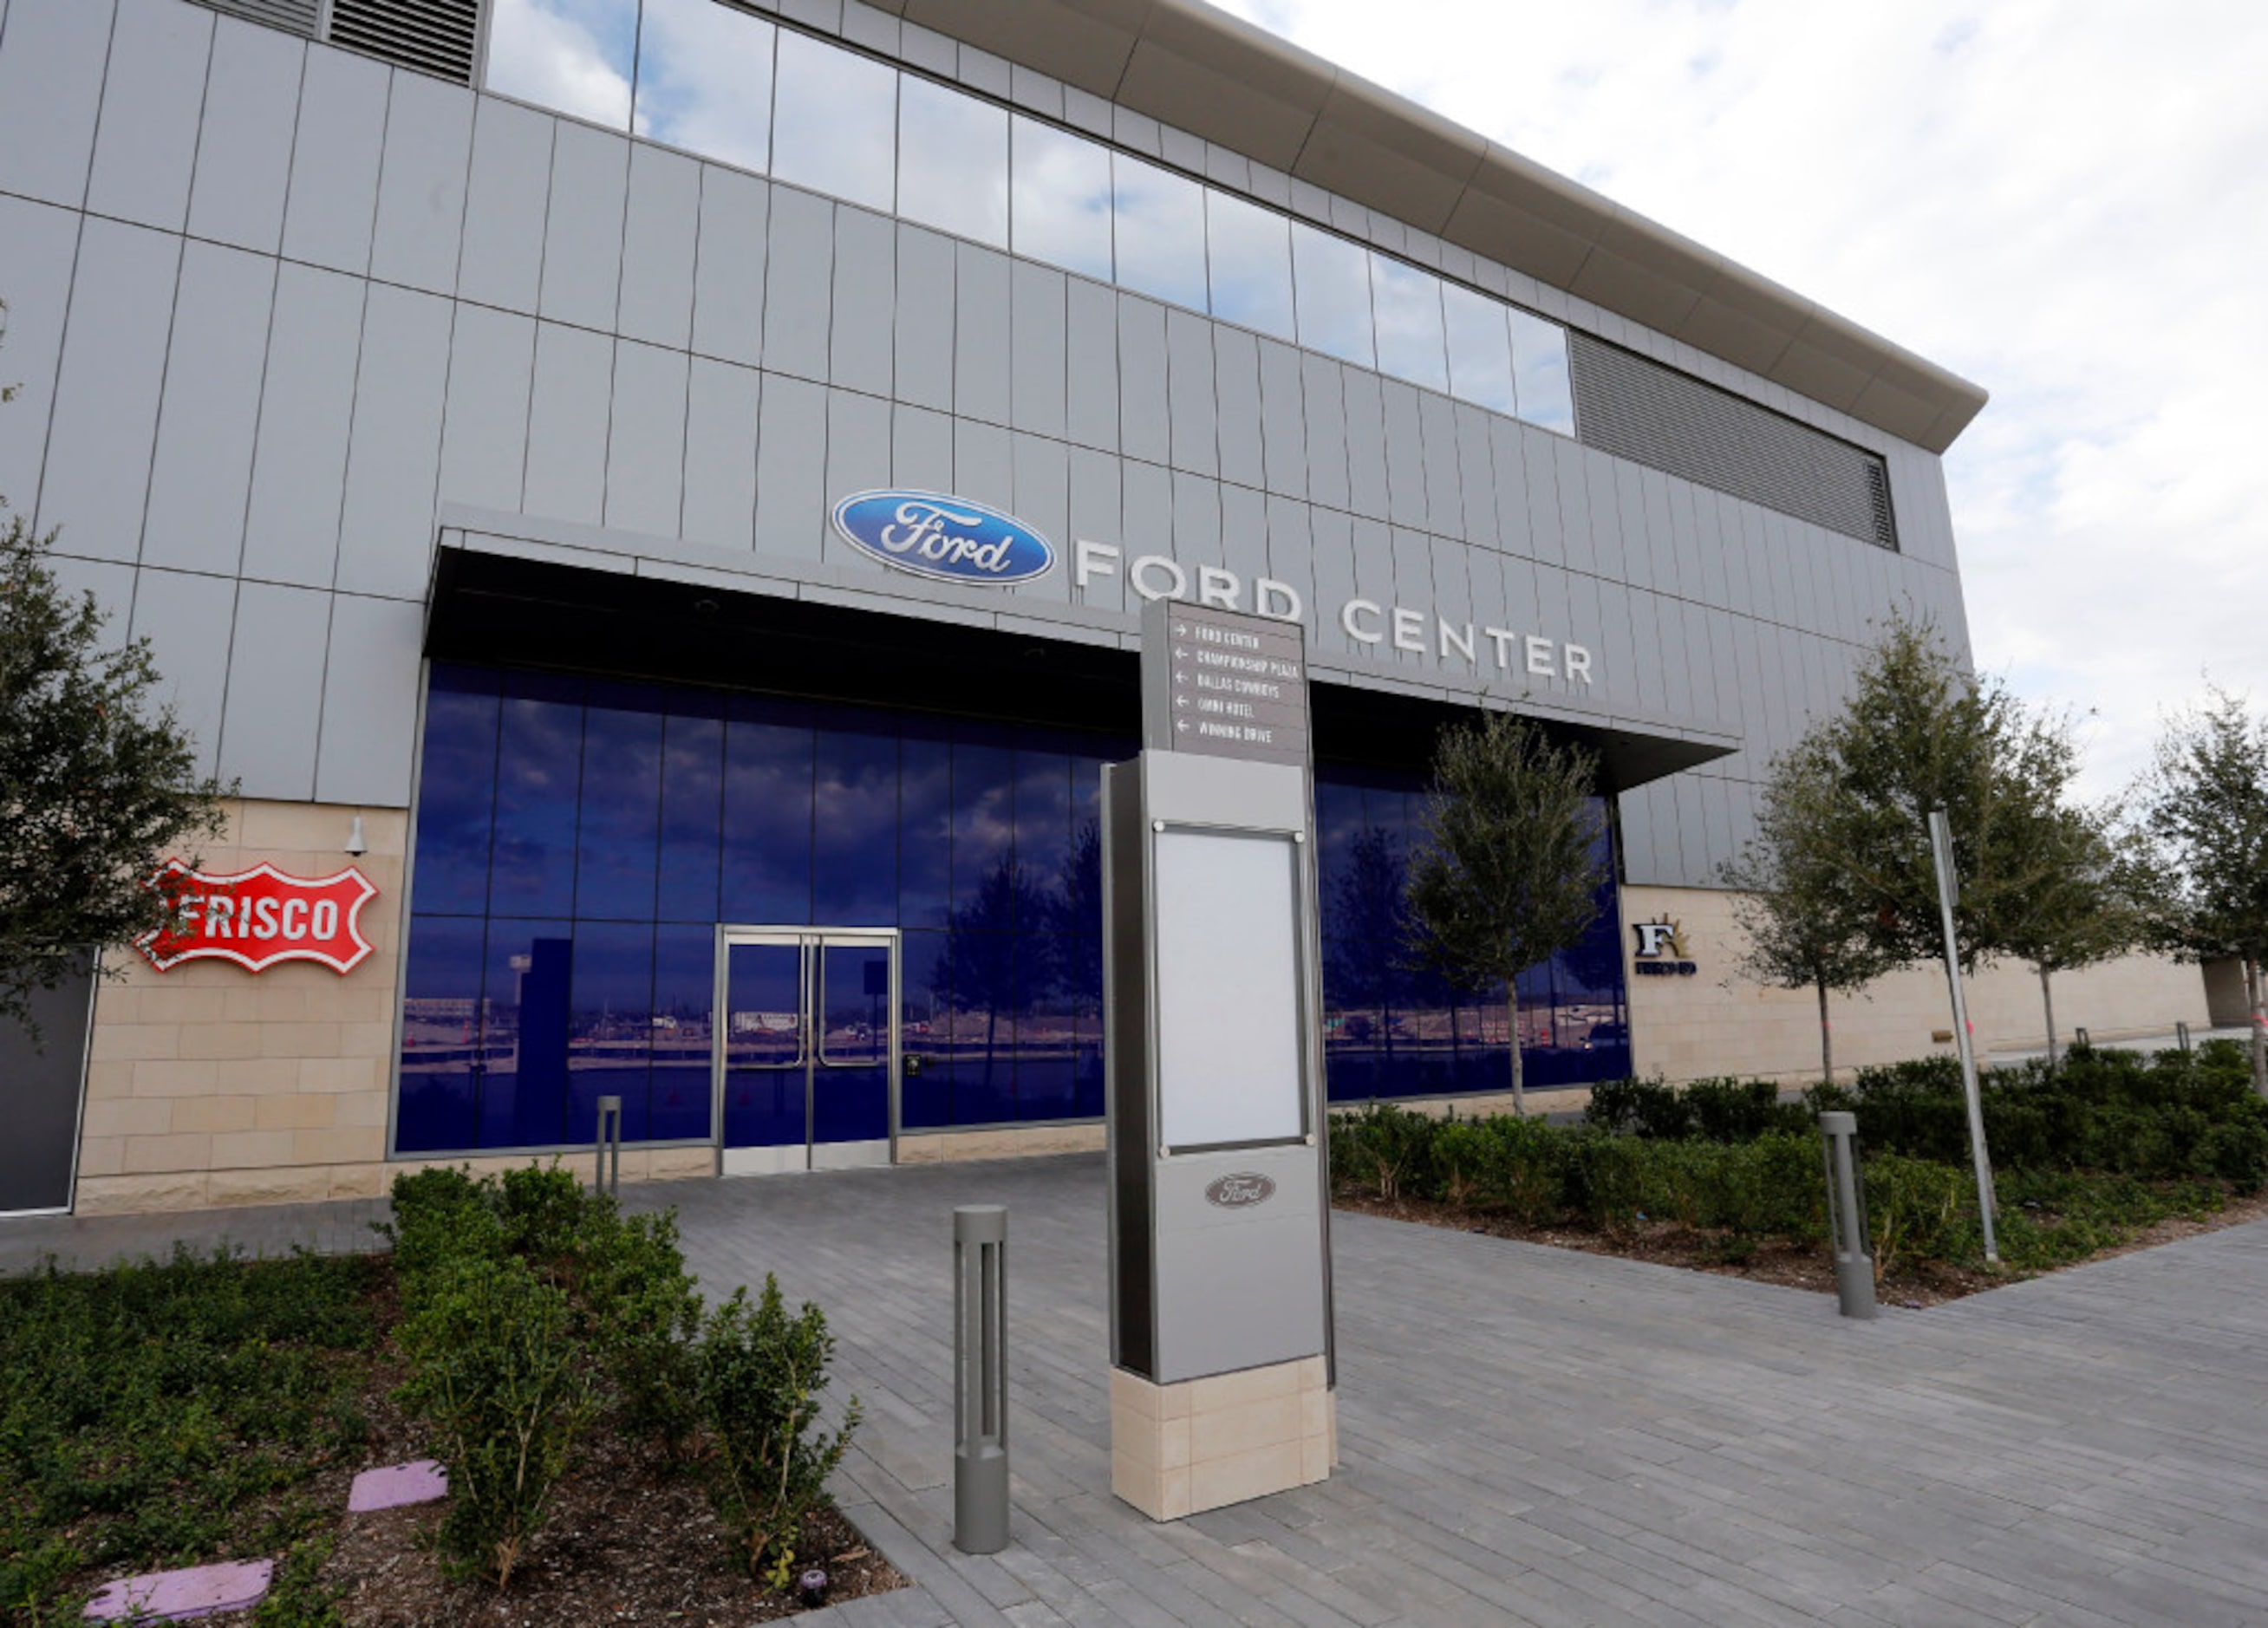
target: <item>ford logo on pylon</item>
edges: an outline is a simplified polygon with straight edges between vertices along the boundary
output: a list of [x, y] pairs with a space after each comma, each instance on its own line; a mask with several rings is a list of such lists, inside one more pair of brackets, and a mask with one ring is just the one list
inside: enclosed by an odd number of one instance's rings
[[837, 502], [831, 514], [835, 528], [856, 547], [886, 564], [935, 580], [1005, 586], [1042, 578], [1056, 567], [1057, 551], [1049, 541], [1015, 518], [988, 506], [948, 495], [914, 491], [881, 490], [856, 493]]

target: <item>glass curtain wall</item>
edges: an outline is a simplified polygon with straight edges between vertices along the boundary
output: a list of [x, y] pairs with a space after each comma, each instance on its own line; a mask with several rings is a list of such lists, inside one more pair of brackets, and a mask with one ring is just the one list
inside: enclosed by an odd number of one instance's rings
[[487, 89], [740, 167], [1193, 309], [1571, 436], [1576, 431], [1564, 328], [1351, 240], [965, 92], [712, 0], [497, 0], [489, 41]]
[[[600, 1094], [622, 1096], [628, 1141], [709, 1139], [715, 925], [818, 925], [901, 929], [903, 1048], [925, 1064], [902, 1083], [902, 1124], [909, 1131], [1093, 1118], [1102, 1113], [1099, 768], [1135, 753], [1130, 739], [570, 676], [435, 664], [429, 686], [408, 951], [396, 1146], [404, 1154], [587, 1145]], [[1325, 766], [1318, 770], [1327, 1068], [1332, 1101], [1504, 1090], [1507, 1064], [1502, 1002], [1448, 990], [1401, 970], [1399, 898], [1423, 790], [1418, 777]], [[1531, 1084], [1602, 1080], [1629, 1072], [1612, 896], [1584, 949], [1522, 976], [1522, 1041]]]

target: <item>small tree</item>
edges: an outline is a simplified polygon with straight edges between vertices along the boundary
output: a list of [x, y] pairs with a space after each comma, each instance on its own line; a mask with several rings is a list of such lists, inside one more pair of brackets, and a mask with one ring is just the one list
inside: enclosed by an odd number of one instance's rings
[[195, 773], [195, 747], [170, 707], [155, 704], [158, 675], [146, 637], [101, 650], [103, 619], [92, 594], [70, 595], [46, 563], [55, 535], [36, 536], [21, 516], [5, 516], [0, 536], [0, 1018], [29, 1025], [32, 992], [53, 988], [78, 966], [86, 949], [128, 942], [173, 921], [179, 899], [150, 880], [177, 847], [218, 833], [224, 819], [217, 800], [227, 789]]
[[1955, 910], [1955, 953], [1965, 971], [2012, 953], [2036, 891], [2056, 880], [2066, 855], [2037, 839], [2061, 806], [2076, 769], [2076, 751], [2065, 719], [2027, 709], [1997, 681], [1975, 675], [1960, 664], [1929, 627], [1899, 618], [1861, 667], [1845, 711], [1815, 727], [1803, 745], [1816, 753], [1827, 794], [1812, 811], [1811, 851], [1828, 856], [1871, 916], [1869, 937], [1889, 965], [1926, 963], [1944, 950], [1935, 872], [1926, 821], [1933, 808], [1947, 811], [1960, 888]]
[[1556, 746], [1537, 727], [1507, 714], [1491, 714], [1476, 725], [1451, 726], [1437, 743], [1432, 788], [1423, 814], [1424, 847], [1410, 864], [1406, 947], [1419, 964], [1469, 991], [1502, 984], [1510, 1028], [1511, 1081], [1515, 1113], [1525, 1113], [1516, 980], [1521, 971], [1576, 945], [1597, 917], [1605, 870], [1600, 850], [1604, 821], [1592, 795], [1596, 760], [1581, 748]]
[[2235, 959], [2242, 965], [2250, 1011], [2253, 1082], [2257, 1092], [2268, 1096], [2268, 1008], [2263, 1007], [2262, 962], [2268, 955], [2268, 719], [2256, 718], [2244, 699], [2215, 689], [2207, 706], [2174, 718], [2157, 744], [2153, 767], [2136, 791], [2139, 834], [2148, 846], [2154, 885], [2150, 937], [2162, 947], [2191, 960]]
[[1834, 1079], [1830, 994], [1863, 988], [1894, 965], [1874, 934], [1874, 910], [1834, 851], [1822, 844], [1824, 834], [1832, 829], [1833, 765], [1822, 746], [1808, 742], [1776, 757], [1757, 801], [1757, 829], [1737, 858], [1721, 868], [1721, 880], [1736, 893], [1734, 913], [1747, 940], [1737, 965], [1747, 976], [1765, 986], [1816, 991], [1823, 1081]]
[[2050, 1072], [2058, 1063], [2051, 978], [2056, 972], [2079, 969], [2126, 954], [2140, 939], [2143, 921], [2134, 896], [2132, 870], [2114, 835], [2118, 819], [2113, 807], [2072, 805], [2048, 807], [2036, 822], [2029, 844], [2042, 863], [2040, 880], [2012, 912], [2005, 936], [2008, 952], [2033, 967], [2041, 983]]

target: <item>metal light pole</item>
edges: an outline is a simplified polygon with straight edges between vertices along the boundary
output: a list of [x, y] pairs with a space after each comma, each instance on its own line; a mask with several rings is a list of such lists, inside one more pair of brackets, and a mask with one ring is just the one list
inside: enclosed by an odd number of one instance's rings
[[1970, 1030], [1960, 972], [1954, 912], [1957, 886], [1949, 824], [1944, 809], [1933, 809], [1927, 815], [1940, 906], [1947, 969], [1970, 1127], [1973, 1161], [1979, 1198], [1985, 1258], [1993, 1264], [1999, 1263], [1995, 1230], [1996, 1205]]

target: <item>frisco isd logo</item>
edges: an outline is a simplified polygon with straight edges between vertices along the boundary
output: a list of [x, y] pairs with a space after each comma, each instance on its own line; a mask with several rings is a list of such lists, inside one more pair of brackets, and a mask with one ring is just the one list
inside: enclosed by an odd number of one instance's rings
[[1055, 569], [1057, 551], [1047, 540], [1013, 517], [985, 505], [947, 495], [913, 491], [880, 490], [855, 493], [835, 505], [831, 518], [836, 531], [852, 544], [885, 564], [935, 580], [1005, 586], [1038, 578]]
[[1631, 924], [1637, 940], [1634, 970], [1640, 975], [1694, 976], [1697, 970], [1683, 927], [1675, 917], [1659, 921]]

